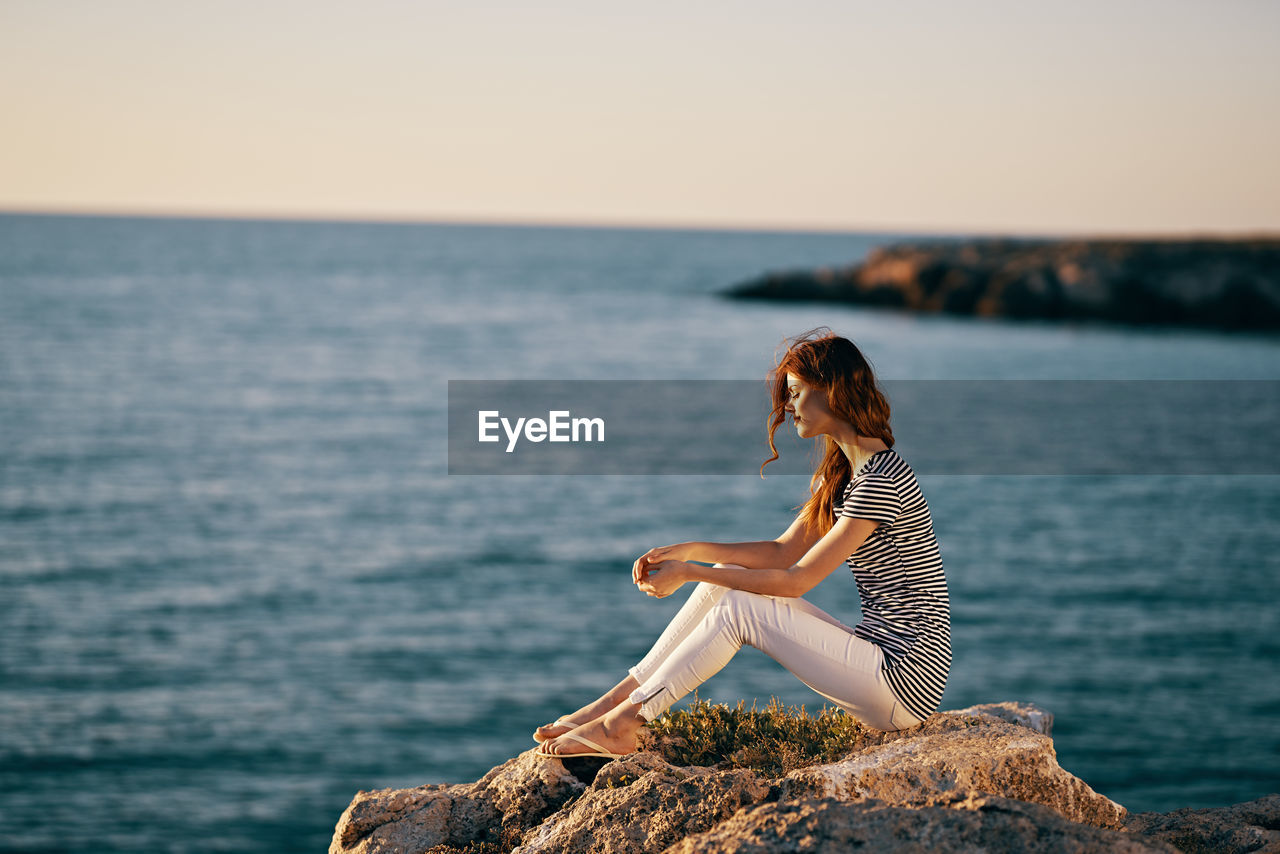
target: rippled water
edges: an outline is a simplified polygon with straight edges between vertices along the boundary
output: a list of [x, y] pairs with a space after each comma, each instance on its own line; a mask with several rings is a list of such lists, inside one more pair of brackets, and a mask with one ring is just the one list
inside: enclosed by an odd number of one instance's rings
[[[858, 340], [886, 378], [1280, 379], [1280, 347], [1266, 338], [906, 316], [813, 305], [726, 302], [715, 291], [764, 270], [851, 262], [888, 236], [107, 219], [2, 216], [0, 236], [0, 851], [314, 851], [326, 848], [333, 824], [356, 789], [470, 780], [529, 745], [528, 731], [614, 684], [680, 603], [648, 600], [629, 585], [630, 562], [648, 546], [686, 539], [757, 540], [781, 533], [804, 494], [804, 477], [458, 477], [445, 474], [446, 380], [519, 378], [750, 379], [762, 376], [781, 337], [824, 323]], [[1148, 476], [1091, 477], [923, 476], [951, 586], [956, 657], [943, 708], [1011, 698], [1037, 702], [1056, 714], [1056, 745], [1063, 765], [1134, 811], [1225, 804], [1280, 790], [1279, 476]], [[711, 699], [762, 698], [815, 705], [816, 697], [763, 655], [747, 649], [702, 690]], [[835, 573], [812, 594], [820, 605], [856, 621], [853, 578]], [[1107, 440], [1103, 416], [1082, 445]]]

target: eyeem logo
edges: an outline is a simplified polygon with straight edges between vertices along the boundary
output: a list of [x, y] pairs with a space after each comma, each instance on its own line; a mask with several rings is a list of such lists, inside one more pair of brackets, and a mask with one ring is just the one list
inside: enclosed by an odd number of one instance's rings
[[604, 442], [604, 418], [572, 418], [569, 410], [556, 410], [548, 412], [548, 419], [536, 418], [518, 418], [513, 425], [509, 419], [501, 416], [499, 410], [479, 410], [478, 415], [478, 442], [499, 442], [502, 438], [496, 433], [500, 426], [508, 438], [506, 453], [512, 453], [522, 434], [527, 441], [537, 443], [547, 440], [554, 442]]

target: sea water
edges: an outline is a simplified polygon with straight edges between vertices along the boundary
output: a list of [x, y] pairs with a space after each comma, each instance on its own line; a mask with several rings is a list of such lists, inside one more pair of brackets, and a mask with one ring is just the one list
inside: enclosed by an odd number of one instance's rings
[[[448, 379], [762, 379], [782, 338], [823, 324], [858, 341], [885, 379], [1280, 379], [1280, 348], [1273, 337], [920, 316], [842, 306], [729, 301], [719, 291], [765, 271], [849, 264], [897, 235], [3, 216], [0, 220], [0, 851], [323, 851], [339, 815], [356, 790], [472, 780], [530, 745], [531, 729], [579, 706], [624, 676], [681, 602], [646, 598], [630, 584], [630, 564], [648, 547], [686, 540], [757, 541], [783, 532], [806, 493], [804, 476], [448, 476]], [[1055, 744], [1063, 766], [1133, 811], [1224, 805], [1280, 790], [1280, 524], [1280, 477], [1273, 475], [937, 476], [923, 475], [952, 594], [955, 661], [943, 708], [1010, 699], [1034, 702], [1056, 714]], [[820, 699], [765, 656], [748, 648], [700, 690], [702, 698], [821, 705]], [[837, 570], [810, 597], [849, 623], [859, 614], [852, 576]], [[1081, 436], [1082, 450], [1107, 440], [1107, 418], [1099, 412], [1096, 435]]]

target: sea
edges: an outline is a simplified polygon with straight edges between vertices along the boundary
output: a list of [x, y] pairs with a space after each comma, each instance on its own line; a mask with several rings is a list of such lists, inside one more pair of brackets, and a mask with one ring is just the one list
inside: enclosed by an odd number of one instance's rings
[[[532, 745], [531, 731], [610, 688], [645, 652], [682, 599], [645, 597], [630, 581], [632, 562], [650, 547], [694, 539], [729, 542], [771, 539], [787, 528], [808, 490], [804, 474], [449, 474], [447, 422], [449, 380], [764, 380], [783, 339], [822, 325], [857, 341], [884, 380], [1280, 380], [1280, 340], [1262, 335], [919, 315], [853, 306], [728, 300], [723, 290], [767, 271], [847, 266], [891, 241], [964, 235], [790, 232], [26, 215], [0, 215], [0, 852], [313, 852], [325, 850], [341, 812], [358, 790], [471, 781]], [[1228, 805], [1280, 790], [1280, 475], [1260, 474], [920, 474], [950, 584], [955, 658], [943, 709], [1016, 699], [1051, 711], [1059, 763], [1133, 812]], [[698, 691], [703, 700], [822, 707], [822, 700], [764, 654], [748, 647]], [[809, 596], [850, 625], [859, 618], [854, 578], [839, 569]], [[1078, 436], [1082, 455], [1109, 442], [1106, 411]], [[1161, 416], [1175, 430], [1201, 413], [1181, 409]]]

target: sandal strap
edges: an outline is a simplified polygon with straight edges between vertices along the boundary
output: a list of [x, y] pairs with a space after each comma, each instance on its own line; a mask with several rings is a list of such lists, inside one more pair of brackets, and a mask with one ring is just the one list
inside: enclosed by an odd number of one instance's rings
[[[619, 757], [623, 754], [617, 754], [582, 736], [573, 734], [571, 731], [559, 737], [564, 738], [570, 738], [586, 746], [599, 753], [608, 756]], [[571, 757], [575, 754], [559, 754], [563, 756]]]

